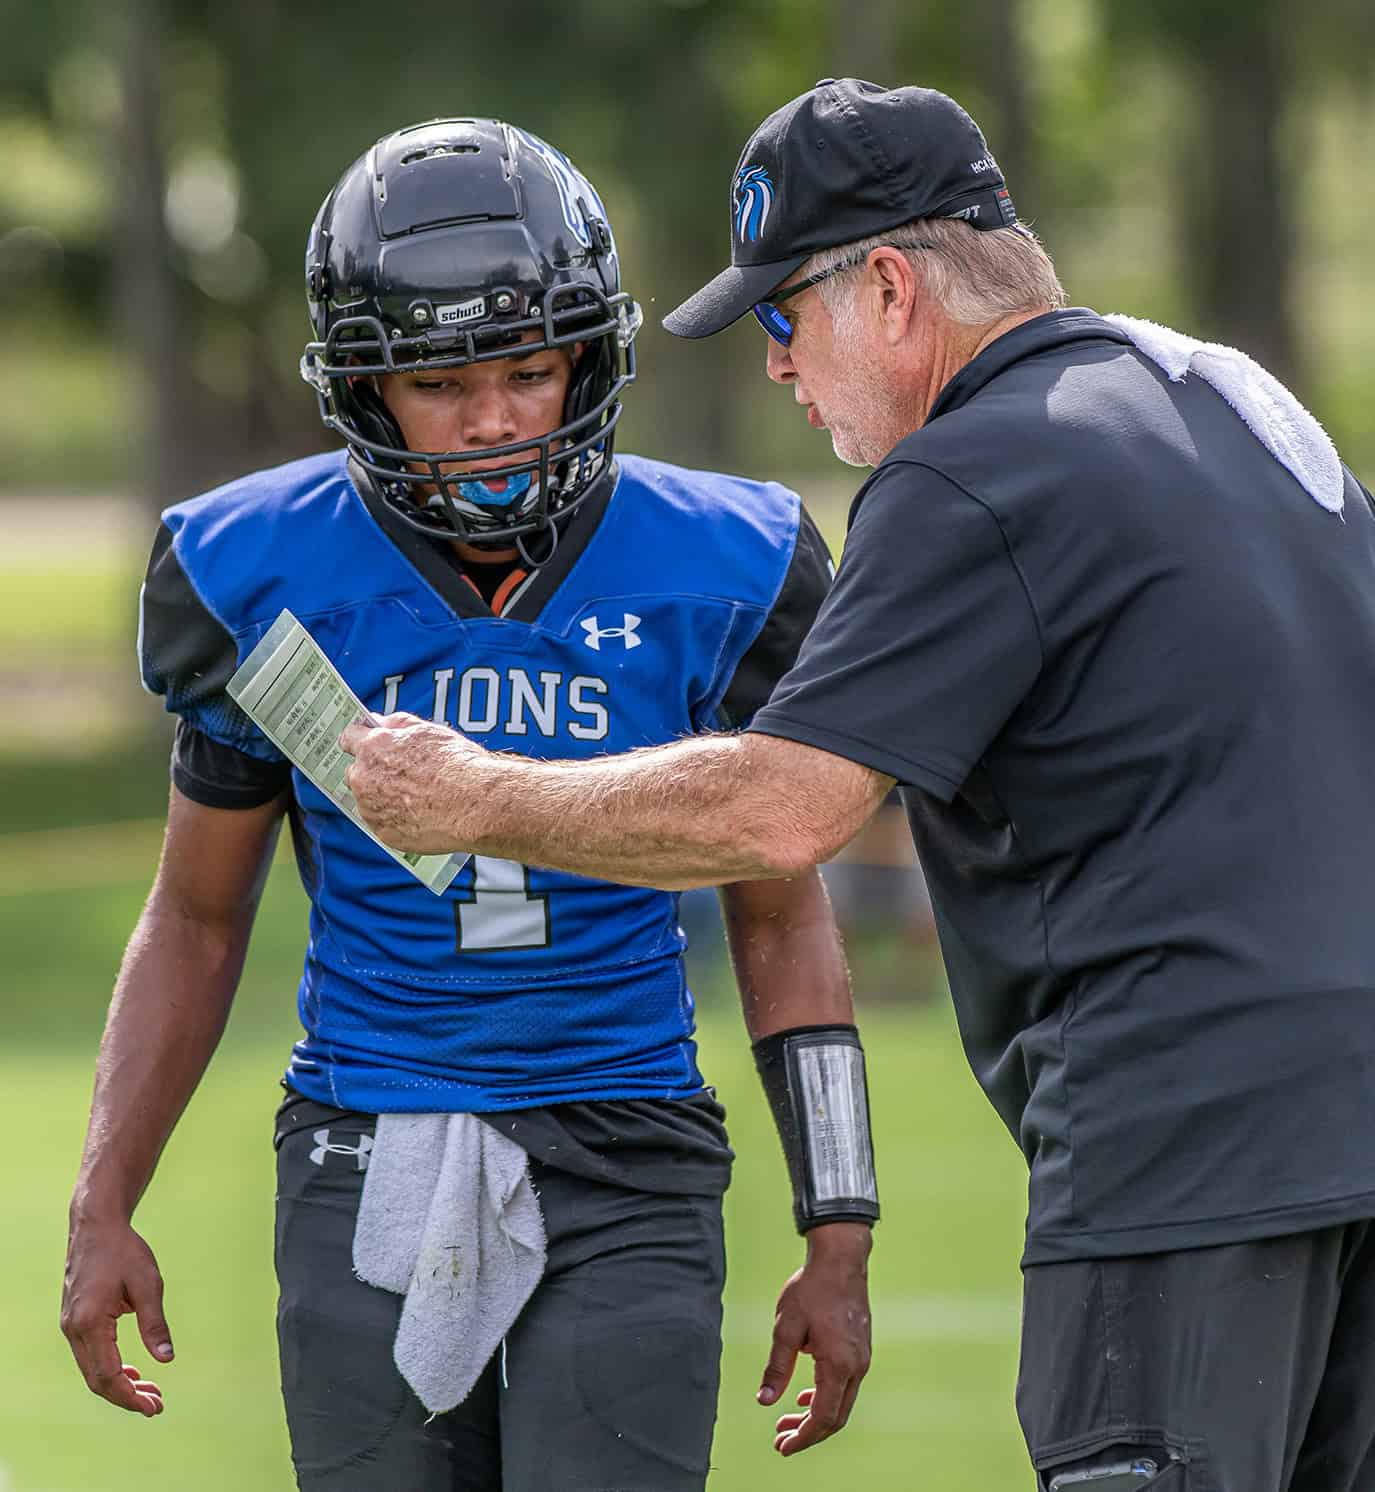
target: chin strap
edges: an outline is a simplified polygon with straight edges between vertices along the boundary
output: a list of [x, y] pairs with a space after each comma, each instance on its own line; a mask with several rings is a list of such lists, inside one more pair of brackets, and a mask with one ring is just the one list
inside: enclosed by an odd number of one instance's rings
[[871, 1136], [864, 1054], [856, 1026], [836, 1024], [800, 1027], [768, 1035], [752, 1043], [756, 1064], [781, 1139], [793, 1189], [795, 1222], [800, 1233], [830, 1221], [877, 1222], [880, 1213]]
[[539, 536], [548, 535], [548, 549], [540, 558], [534, 557], [526, 547], [526, 538], [535, 535], [516, 534], [515, 539], [515, 546], [526, 568], [531, 571], [537, 570], [551, 560], [557, 550], [559, 541], [559, 529], [557, 523], [551, 520], [542, 528], [536, 531]]

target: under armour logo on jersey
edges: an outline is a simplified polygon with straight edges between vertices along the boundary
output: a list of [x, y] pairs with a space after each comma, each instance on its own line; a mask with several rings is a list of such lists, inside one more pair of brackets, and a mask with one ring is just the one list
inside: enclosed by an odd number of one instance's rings
[[626, 650], [640, 646], [643, 640], [638, 634], [641, 618], [626, 612], [623, 616], [623, 626], [617, 627], [601, 628], [596, 616], [584, 618], [580, 624], [586, 634], [584, 641], [587, 646], [596, 651], [600, 651], [602, 639], [610, 637], [621, 637]]
[[373, 1147], [374, 1142], [371, 1136], [364, 1134], [358, 1136], [358, 1144], [355, 1148], [330, 1142], [330, 1131], [326, 1128], [314, 1132], [316, 1147], [310, 1154], [310, 1161], [323, 1168], [326, 1154], [350, 1155], [356, 1157], [358, 1170], [363, 1171], [368, 1167], [369, 1153]]

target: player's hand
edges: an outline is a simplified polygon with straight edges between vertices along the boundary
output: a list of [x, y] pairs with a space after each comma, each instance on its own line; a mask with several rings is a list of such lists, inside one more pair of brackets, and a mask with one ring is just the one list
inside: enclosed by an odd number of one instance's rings
[[355, 758], [345, 779], [369, 828], [391, 847], [410, 853], [441, 853], [466, 848], [462, 812], [465, 800], [460, 773], [465, 762], [486, 754], [484, 749], [449, 728], [400, 711], [383, 717], [374, 725], [352, 722], [340, 736], [340, 747]]
[[163, 1312], [163, 1283], [153, 1252], [128, 1223], [74, 1224], [70, 1236], [60, 1324], [89, 1389], [119, 1407], [151, 1418], [163, 1412], [162, 1392], [156, 1383], [143, 1379], [138, 1369], [121, 1361], [117, 1339], [117, 1320], [123, 1314], [134, 1313], [145, 1348], [160, 1362], [171, 1362], [173, 1355], [170, 1333]]
[[785, 1285], [778, 1302], [771, 1351], [757, 1398], [761, 1404], [772, 1405], [780, 1399], [792, 1376], [798, 1352], [812, 1355], [815, 1384], [797, 1396], [803, 1412], [782, 1415], [775, 1426], [775, 1449], [785, 1456], [800, 1452], [841, 1430], [847, 1422], [871, 1359], [867, 1266], [872, 1240], [870, 1227], [857, 1223], [830, 1223], [808, 1231], [806, 1263]]

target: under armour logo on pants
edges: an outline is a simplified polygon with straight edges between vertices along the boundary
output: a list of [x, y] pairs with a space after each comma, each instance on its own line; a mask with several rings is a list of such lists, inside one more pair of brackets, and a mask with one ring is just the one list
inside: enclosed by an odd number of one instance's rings
[[330, 1131], [326, 1128], [314, 1132], [316, 1147], [310, 1154], [310, 1160], [318, 1166], [323, 1167], [325, 1154], [351, 1155], [357, 1158], [357, 1169], [361, 1171], [367, 1168], [370, 1153], [374, 1142], [371, 1136], [364, 1134], [358, 1136], [359, 1144], [355, 1147], [330, 1142]]

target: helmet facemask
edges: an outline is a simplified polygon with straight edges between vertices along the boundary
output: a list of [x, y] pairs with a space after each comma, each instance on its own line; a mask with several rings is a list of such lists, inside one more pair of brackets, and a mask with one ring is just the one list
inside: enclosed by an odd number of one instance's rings
[[[495, 121], [446, 121], [389, 136], [347, 173], [320, 210], [307, 253], [307, 294], [316, 335], [301, 358], [301, 375], [315, 389], [322, 422], [344, 439], [357, 463], [373, 476], [389, 505], [410, 526], [427, 534], [486, 547], [517, 547], [528, 564], [546, 561], [557, 542], [557, 525], [577, 508], [611, 460], [622, 391], [635, 377], [634, 339], [642, 320], [639, 307], [620, 287], [615, 247], [594, 189], [551, 147]], [[509, 445], [452, 451], [412, 451], [372, 380], [382, 376], [436, 372], [557, 348], [575, 353], [561, 423], [543, 435]], [[417, 159], [440, 168], [424, 191], [445, 190], [431, 217], [399, 232], [380, 233], [366, 194], [386, 203], [385, 171], [394, 179]], [[505, 174], [517, 182], [512, 211], [503, 211], [500, 190], [486, 219], [443, 219], [474, 202], [462, 193], [480, 148], [488, 157], [505, 152]], [[471, 468], [487, 464], [508, 480], [505, 493], [486, 491]], [[389, 147], [418, 138], [429, 150], [398, 156]], [[536, 561], [524, 540], [542, 532], [546, 552]], [[453, 144], [465, 129], [479, 150]], [[546, 162], [556, 156], [561, 169], [551, 173]], [[569, 180], [582, 189], [571, 198]]]

